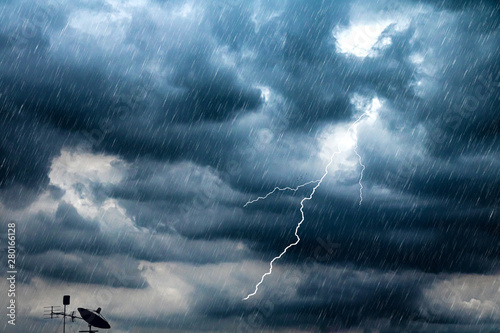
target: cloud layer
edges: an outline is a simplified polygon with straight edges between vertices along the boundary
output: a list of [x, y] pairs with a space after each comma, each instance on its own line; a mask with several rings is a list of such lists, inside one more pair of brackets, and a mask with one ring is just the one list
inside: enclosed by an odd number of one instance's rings
[[[424, 332], [445, 329], [461, 332], [488, 330], [500, 320], [498, 292], [498, 240], [499, 144], [500, 50], [499, 9], [495, 1], [351, 1], [205, 1], [113, 1], [57, 2], [7, 1], [0, 6], [0, 111], [0, 221], [16, 221], [19, 234], [21, 327], [54, 331], [54, 324], [38, 322], [43, 306], [58, 302], [63, 291], [90, 307], [102, 306], [117, 332], [189, 331], [336, 331]], [[295, 224], [300, 220], [299, 201], [313, 189], [309, 185], [296, 192], [282, 192], [244, 208], [244, 203], [277, 187], [294, 186], [320, 177], [330, 157], [340, 147], [343, 152], [336, 157], [321, 188], [306, 205], [306, 220], [300, 229], [301, 243], [282, 258], [254, 300], [242, 302], [276, 255], [294, 239]], [[365, 163], [363, 205], [358, 206], [360, 168], [348, 128], [364, 112], [370, 113], [358, 124], [357, 150]]]

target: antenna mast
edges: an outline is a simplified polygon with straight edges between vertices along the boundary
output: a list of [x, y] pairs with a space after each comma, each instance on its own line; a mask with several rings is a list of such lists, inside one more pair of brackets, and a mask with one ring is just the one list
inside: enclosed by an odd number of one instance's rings
[[73, 323], [75, 318], [83, 320], [88, 324], [88, 330], [80, 331], [78, 332], [94, 333], [99, 331], [95, 330], [92, 330], [92, 326], [99, 328], [107, 329], [111, 328], [108, 322], [102, 315], [100, 306], [97, 310], [91, 310], [84, 308], [78, 308], [78, 312], [80, 313], [81, 317], [75, 315], [75, 310], [70, 313], [66, 313], [66, 306], [70, 304], [70, 295], [63, 295], [63, 304], [64, 308], [62, 312], [57, 310], [61, 307], [57, 306], [44, 307], [47, 309], [45, 315], [51, 317], [45, 319], [50, 319], [59, 316], [63, 316], [63, 333], [65, 332], [66, 317], [71, 317]]

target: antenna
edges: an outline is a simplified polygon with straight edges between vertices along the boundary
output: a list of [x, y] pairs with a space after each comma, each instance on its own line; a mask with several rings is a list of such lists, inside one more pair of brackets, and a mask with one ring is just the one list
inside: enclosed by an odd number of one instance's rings
[[66, 306], [70, 304], [70, 295], [63, 295], [63, 303], [64, 309], [61, 313], [60, 306], [52, 306], [44, 307], [44, 315], [47, 317], [44, 319], [51, 319], [59, 316], [63, 316], [63, 333], [65, 332], [66, 317], [70, 317], [72, 322], [76, 319], [80, 319], [85, 321], [88, 325], [88, 330], [80, 331], [78, 332], [94, 333], [99, 331], [96, 330], [92, 330], [92, 326], [99, 328], [106, 329], [111, 328], [109, 322], [105, 319], [101, 313], [101, 309], [100, 307], [95, 310], [91, 310], [84, 308], [78, 308], [78, 312], [80, 313], [81, 317], [75, 315], [75, 310], [70, 313], [66, 313]]
[[55, 313], [60, 311], [60, 306], [47, 306], [49, 307], [44, 307], [44, 316], [47, 316], [43, 319], [50, 319], [54, 318]]

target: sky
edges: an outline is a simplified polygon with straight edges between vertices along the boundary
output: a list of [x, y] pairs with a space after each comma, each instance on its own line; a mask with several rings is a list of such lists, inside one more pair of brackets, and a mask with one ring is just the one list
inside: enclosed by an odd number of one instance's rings
[[[101, 307], [114, 332], [500, 332], [500, 226], [499, 222], [500, 160], [498, 135], [500, 123], [500, 6], [497, 1], [407, 0], [397, 1], [235, 0], [105, 0], [65, 1], [6, 0], [0, 3], [0, 212], [2, 248], [6, 247], [7, 222], [15, 222], [17, 236], [17, 326], [8, 326], [5, 314], [7, 279], [1, 279], [2, 332], [61, 332], [61, 319], [43, 320], [44, 306], [62, 305], [62, 295], [71, 294], [70, 310]], [[298, 231], [301, 240], [274, 263], [272, 275], [266, 276], [257, 293], [247, 300], [273, 259], [297, 239], [294, 231], [301, 220], [301, 201], [304, 215]], [[295, 190], [276, 191], [263, 200], [244, 205], [278, 188], [306, 185]], [[85, 328], [81, 322], [68, 324], [67, 333]], [[5, 268], [7, 250], [0, 255]]]

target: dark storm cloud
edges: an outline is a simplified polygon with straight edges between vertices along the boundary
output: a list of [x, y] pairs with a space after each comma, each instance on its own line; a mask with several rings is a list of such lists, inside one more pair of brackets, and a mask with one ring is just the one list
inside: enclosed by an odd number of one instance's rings
[[65, 228], [69, 229], [86, 231], [90, 232], [94, 232], [99, 230], [98, 224], [94, 222], [90, 222], [81, 217], [78, 213], [74, 207], [64, 202], [62, 202], [58, 207], [55, 216], [55, 222]]
[[0, 34], [0, 51], [1, 51], [5, 48], [7, 48], [10, 44], [9, 36], [8, 35]]
[[488, 8], [493, 8], [497, 7], [498, 3], [494, 0], [481, 0], [477, 1], [471, 0], [456, 0], [458, 1], [450, 0], [414, 0], [415, 2], [420, 3], [427, 3], [432, 5], [439, 9], [446, 9], [458, 11], [471, 8], [481, 9]]
[[[369, 190], [382, 186], [395, 193], [390, 202], [370, 197], [361, 207], [341, 193], [319, 192], [306, 208], [307, 221], [300, 230], [302, 245], [291, 250], [280, 262], [294, 266], [317, 253], [318, 237], [339, 245], [322, 264], [327, 267], [342, 265], [363, 271], [394, 272], [394, 279], [376, 276], [363, 282], [348, 273], [338, 276], [329, 272], [311, 273], [297, 285], [296, 300], [278, 300], [264, 327], [309, 327], [320, 319], [325, 325], [355, 326], [365, 320], [392, 318], [394, 322], [420, 320], [416, 314], [422, 289], [430, 282], [427, 273], [491, 273], [498, 269], [497, 193], [500, 189], [497, 160], [499, 119], [499, 9], [494, 1], [421, 1], [429, 11], [421, 15], [413, 11], [417, 1], [401, 4], [410, 21], [406, 29], [399, 30], [395, 24], [387, 26], [379, 39], [390, 38], [392, 43], [380, 48], [376, 57], [359, 58], [337, 52], [333, 29], [350, 25], [350, 2], [298, 1], [282, 5], [273, 1], [225, 6], [203, 4], [203, 15], [186, 24], [173, 14], [161, 20], [145, 8], [133, 14], [121, 40], [118, 35], [100, 38], [70, 27], [70, 17], [80, 4], [54, 9], [13, 11], [14, 2], [0, 12], [7, 22], [0, 34], [0, 107], [1, 113], [0, 198], [7, 207], [17, 210], [31, 203], [49, 182], [50, 165], [63, 147], [72, 151], [83, 145], [95, 153], [113, 154], [132, 164], [135, 170], [116, 184], [93, 182], [90, 189], [97, 205], [114, 198], [126, 211], [126, 217], [145, 232], [109, 232], [99, 221], [82, 217], [74, 206], [61, 200], [54, 214], [26, 215], [20, 241], [27, 256], [22, 265], [31, 275], [80, 283], [106, 284], [117, 287], [146, 288], [147, 282], [137, 267], [139, 259], [154, 262], [172, 261], [198, 264], [233, 262], [256, 257], [266, 261], [278, 254], [294, 238], [293, 229], [300, 218], [296, 206], [302, 193], [285, 195], [242, 209], [245, 199], [297, 177], [266, 171], [271, 164], [275, 169], [292, 170], [292, 155], [303, 161], [314, 148], [311, 143], [324, 124], [350, 120], [356, 111], [350, 100], [355, 93], [384, 100], [391, 115], [381, 115], [390, 134], [403, 133], [409, 142], [408, 151], [425, 146], [423, 161], [401, 160], [398, 141], [378, 149], [361, 134], [359, 150], [366, 163], [365, 184]], [[262, 111], [267, 106], [258, 87], [264, 86], [283, 99], [279, 112], [285, 120], [270, 140], [274, 149], [255, 150], [250, 158], [244, 153], [260, 123], [245, 124], [250, 114], [275, 131], [274, 119]], [[220, 320], [242, 314], [249, 308], [229, 294], [199, 285], [200, 299], [193, 307], [194, 314]], [[125, 283], [93, 269], [106, 265], [112, 274], [120, 269], [122, 261], [130, 279]], [[86, 9], [112, 14], [113, 8], [95, 2]], [[286, 153], [275, 141], [282, 136], [294, 138]], [[393, 7], [382, 3], [365, 4], [379, 14]], [[168, 11], [182, 2], [155, 2]], [[25, 17], [32, 26], [31, 33], [18, 27]], [[59, 201], [64, 191], [52, 188], [52, 198]], [[410, 59], [417, 53], [425, 57], [422, 65]], [[235, 243], [241, 241], [252, 251], [236, 249]], [[457, 323], [460, 317], [443, 316]], [[83, 259], [94, 263], [82, 266]], [[154, 69], [143, 69], [152, 62]], [[415, 88], [421, 80], [424, 88]], [[421, 127], [428, 135], [419, 135]]]
[[[495, 194], [500, 188], [498, 181], [498, 162], [494, 155], [483, 155], [479, 152], [474, 151], [471, 157], [465, 158], [445, 156], [441, 157], [430, 157], [424, 160], [418, 157], [404, 157], [392, 160], [386, 158], [382, 156], [374, 158], [367, 162], [367, 169], [366, 174], [368, 183], [373, 181], [372, 185], [383, 184], [391, 187], [396, 191], [427, 199], [447, 206], [451, 209], [457, 209], [461, 207], [473, 205], [486, 208], [499, 203]], [[420, 140], [416, 135], [413, 140]]]
[[[357, 271], [345, 266], [342, 270], [331, 266], [325, 270], [323, 266], [309, 265], [303, 276], [294, 278], [297, 289], [273, 290], [264, 298], [250, 304], [235, 302], [222, 293], [209, 289], [201, 288], [200, 296], [196, 304], [196, 309], [202, 313], [206, 313], [212, 318], [220, 319], [243, 314], [243, 323], [242, 328], [258, 330], [260, 328], [271, 327], [276, 329], [280, 327], [302, 327], [307, 330], [311, 323], [315, 323], [315, 327], [335, 329], [339, 330], [348, 327], [370, 326], [369, 321], [379, 318], [391, 318], [391, 324], [397, 329], [399, 325], [405, 330], [405, 324], [415, 320], [418, 310], [413, 302], [419, 298], [420, 292], [418, 286], [426, 284], [432, 280], [427, 276], [410, 272], [395, 272], [387, 274], [381, 274], [377, 271]], [[208, 295], [218, 295], [216, 300]], [[287, 277], [280, 277], [285, 282]]]
[[[413, 52], [421, 52], [429, 48], [432, 42], [441, 42], [432, 57], [437, 63], [437, 73], [433, 78], [437, 92], [423, 96], [409, 96], [412, 98], [398, 99], [392, 98], [402, 110], [413, 109], [420, 121], [429, 122], [426, 126], [433, 131], [429, 139], [429, 150], [439, 155], [468, 153], [475, 151], [487, 152], [497, 145], [496, 136], [498, 129], [498, 102], [499, 86], [498, 81], [500, 69], [494, 55], [499, 53], [498, 36], [499, 20], [497, 14], [499, 9], [495, 7], [488, 10], [469, 10], [459, 13], [453, 18], [448, 18], [450, 34], [444, 32], [433, 34], [432, 31], [423, 32], [423, 38], [417, 40], [411, 48]], [[419, 79], [426, 76], [416, 72], [414, 78]], [[477, 52], [480, 48], [484, 52]], [[425, 19], [422, 23], [429, 22]]]
[[[349, 71], [345, 66], [343, 59], [332, 51], [331, 32], [335, 25], [345, 23], [348, 5], [341, 1], [334, 4], [318, 1], [307, 2], [297, 1], [287, 6], [283, 15], [292, 19], [269, 24], [265, 28], [274, 31], [279, 30], [278, 38], [270, 38], [275, 40], [272, 48], [273, 54], [269, 58], [269, 48], [260, 48], [264, 68], [279, 68], [279, 72], [271, 76], [264, 72], [264, 78], [274, 88], [279, 90], [290, 102], [294, 110], [302, 115], [294, 125], [306, 130], [314, 120], [347, 118], [350, 114], [350, 104], [346, 93], [349, 89], [350, 80], [343, 80], [342, 76]], [[262, 32], [259, 38], [264, 39], [269, 37]]]
[[[435, 207], [421, 208], [405, 208], [401, 207], [385, 208], [365, 207], [360, 210], [350, 201], [340, 198], [317, 195], [318, 204], [309, 203], [306, 213], [307, 223], [300, 228], [301, 247], [292, 249], [282, 261], [292, 263], [301, 262], [314, 255], [322, 241], [338, 245], [334, 252], [327, 258], [329, 263], [341, 262], [354, 264], [360, 267], [371, 267], [385, 270], [414, 269], [435, 273], [445, 272], [486, 273], [497, 271], [500, 254], [497, 239], [498, 231], [494, 211], [453, 208], [447, 208], [437, 212]], [[252, 249], [261, 253], [269, 259], [278, 254], [294, 237], [293, 230], [300, 217], [294, 209], [294, 203], [275, 216], [265, 212], [248, 216], [238, 224], [224, 224], [209, 232], [211, 238], [238, 239], [244, 238], [252, 242]], [[329, 209], [321, 208], [321, 202], [329, 202]], [[270, 219], [276, 222], [271, 225], [264, 223]], [[204, 238], [204, 234], [198, 233], [198, 237]]]
[[[224, 147], [219, 141], [225, 134], [201, 129], [185, 131], [196, 123], [227, 120], [239, 112], [246, 112], [260, 106], [260, 91], [239, 82], [234, 72], [219, 68], [208, 59], [210, 52], [196, 52], [191, 48], [182, 46], [171, 52], [182, 51], [171, 58], [169, 53], [165, 56], [174, 63], [175, 70], [169, 83], [173, 86], [172, 91], [156, 90], [156, 86], [146, 87], [140, 78], [129, 80], [116, 73], [107, 73], [105, 64], [101, 62], [91, 64], [91, 71], [69, 61], [63, 66], [46, 51], [50, 45], [48, 33], [43, 34], [42, 27], [36, 25], [34, 35], [25, 38], [22, 31], [11, 31], [6, 35], [2, 55], [2, 77], [0, 84], [2, 95], [3, 133], [2, 158], [5, 162], [2, 166], [2, 187], [15, 183], [30, 186], [43, 183], [51, 159], [58, 154], [63, 144], [74, 145], [82, 142], [98, 150], [104, 150], [132, 158], [147, 154], [165, 159], [199, 155], [197, 159], [215, 164], [221, 156], [207, 157]], [[41, 136], [45, 138], [36, 149], [46, 153], [35, 157], [28, 151], [35, 144], [15, 145], [16, 141], [25, 140], [32, 136]], [[22, 147], [15, 157], [8, 144]], [[189, 124], [169, 130], [169, 126], [179, 122]], [[149, 101], [139, 99], [138, 93], [146, 93]], [[142, 124], [130, 132], [130, 124]], [[37, 163], [24, 163], [20, 160], [37, 160]], [[151, 32], [142, 30], [142, 38]], [[194, 45], [195, 49], [203, 49], [203, 45]], [[37, 170], [26, 170], [24, 166], [29, 166]], [[60, 139], [50, 139], [59, 133]], [[48, 129], [46, 134], [37, 128]], [[136, 92], [137, 85], [141, 87], [142, 91]], [[132, 36], [129, 42], [137, 43]], [[16, 38], [20, 40], [16, 46]]]
[[260, 99], [260, 91], [254, 88], [252, 89], [243, 87], [237, 81], [234, 73], [219, 68], [215, 68], [204, 59], [195, 56], [185, 58], [183, 64], [178, 68], [174, 74], [173, 83], [180, 89], [184, 91], [182, 94], [172, 94], [173, 96], [166, 95], [164, 102], [166, 106], [163, 110], [168, 122], [177, 121], [192, 123], [203, 121], [218, 121], [225, 120], [234, 115], [235, 111], [241, 110], [243, 111], [255, 109], [259, 105]]
[[[69, 254], [57, 251], [48, 251], [41, 254], [31, 255], [24, 257], [20, 264], [20, 268], [22, 268], [25, 273], [23, 277], [24, 282], [33, 276], [47, 278], [57, 282], [64, 281], [75, 283], [105, 285], [113, 287], [120, 287], [138, 289], [147, 288], [148, 284], [137, 267], [139, 266], [139, 262], [126, 256], [114, 255], [106, 257], [77, 252]], [[106, 271], [102, 270], [101, 267], [106, 267]]]
[[0, 196], [3, 202], [10, 207], [24, 207], [37, 197], [39, 188], [48, 184], [47, 175], [52, 158], [57, 154], [64, 142], [65, 137], [61, 133], [46, 125], [33, 122], [29, 116], [19, 112], [18, 108], [10, 108], [10, 102], [6, 101], [3, 105], [2, 112], [2, 120], [0, 127], [2, 134], [1, 142], [0, 189]]
[[[155, 262], [160, 261], [173, 261], [201, 263], [207, 263], [239, 260], [248, 253], [244, 250], [236, 251], [228, 251], [221, 248], [219, 244], [201, 241], [189, 241], [174, 236], [143, 232], [133, 229], [117, 233], [112, 230], [107, 230], [95, 221], [90, 221], [80, 216], [73, 207], [63, 202], [59, 206], [54, 216], [42, 213], [35, 216], [26, 224], [22, 228], [22, 236], [19, 241], [24, 253], [32, 255], [42, 254], [48, 251], [59, 251], [65, 253], [84, 253], [88, 255], [103, 256], [118, 254], [128, 255], [133, 258]], [[185, 246], [189, 246], [190, 251], [184, 251]]]

